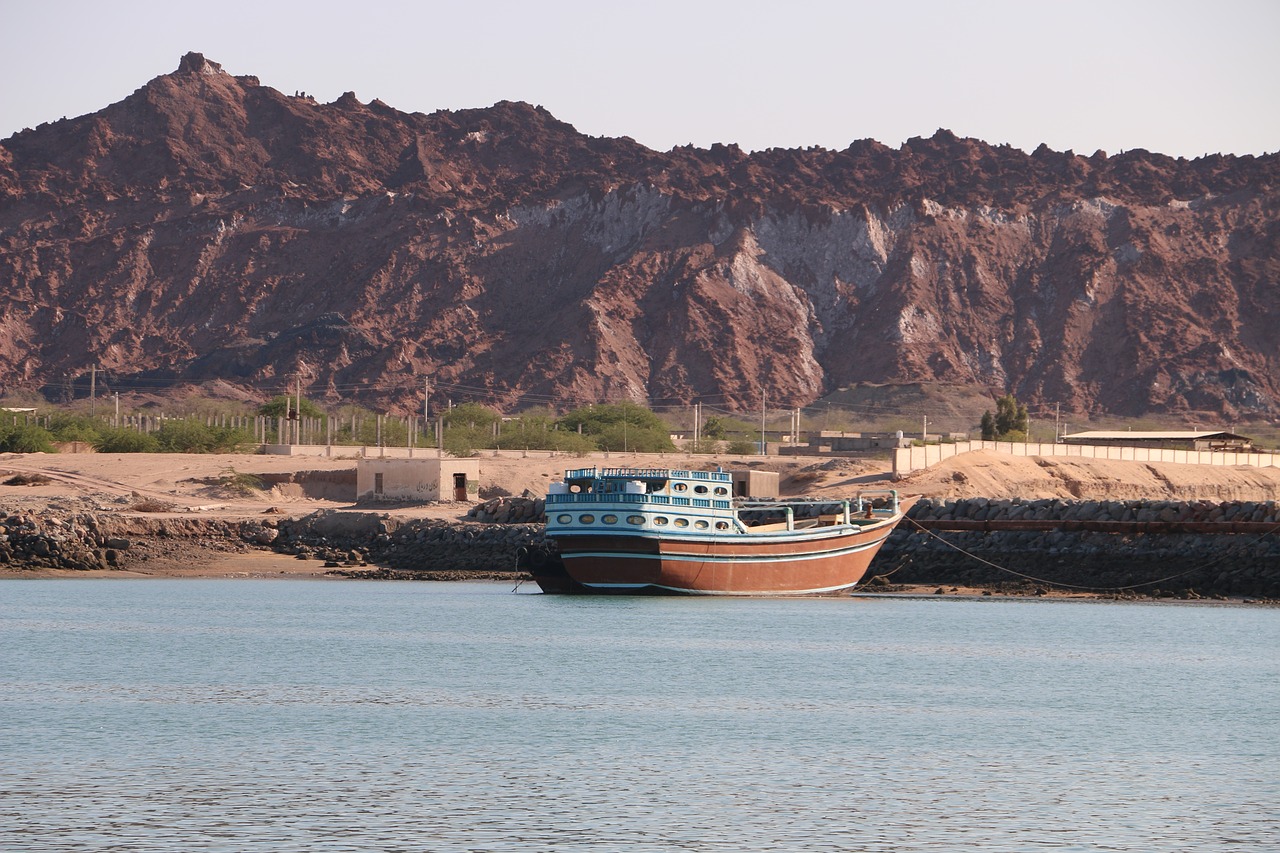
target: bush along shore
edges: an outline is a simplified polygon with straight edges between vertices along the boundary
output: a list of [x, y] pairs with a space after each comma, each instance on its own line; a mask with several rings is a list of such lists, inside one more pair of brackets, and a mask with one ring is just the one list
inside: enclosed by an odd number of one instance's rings
[[[1076, 590], [1123, 597], [1238, 597], [1280, 601], [1280, 508], [1275, 503], [1233, 502], [1002, 500], [971, 499], [959, 501], [918, 501], [875, 559], [865, 584], [871, 590], [899, 590], [904, 585], [961, 586], [1024, 594]], [[323, 511], [296, 518], [269, 516], [250, 521], [122, 515], [109, 512], [0, 512], [0, 566], [11, 570], [143, 568], [157, 558], [196, 564], [206, 554], [264, 549], [320, 562], [327, 571], [348, 577], [441, 580], [471, 578], [520, 579], [516, 565], [521, 549], [545, 546], [541, 499], [499, 498], [472, 507], [466, 520], [400, 519], [376, 512]]]

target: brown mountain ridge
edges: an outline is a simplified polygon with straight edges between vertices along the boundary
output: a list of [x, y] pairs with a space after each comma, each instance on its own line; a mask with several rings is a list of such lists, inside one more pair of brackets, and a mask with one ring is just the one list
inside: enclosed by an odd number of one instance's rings
[[98, 367], [99, 392], [211, 384], [248, 394], [277, 393], [298, 376], [308, 395], [418, 411], [424, 375], [454, 397], [513, 406], [626, 398], [660, 405], [710, 399], [731, 408], [808, 404], [850, 384], [936, 382], [973, 387], [1078, 414], [1280, 416], [1280, 154], [1176, 159], [1141, 150], [1086, 156], [1040, 148], [1031, 154], [939, 131], [893, 149], [866, 139], [844, 149], [742, 151], [734, 145], [655, 152], [628, 139], [589, 138], [539, 107], [505, 101], [485, 109], [410, 114], [348, 93], [329, 104], [281, 93], [191, 52], [177, 68], [98, 113], [39, 126], [0, 141], [0, 394], [39, 387], [53, 397]]

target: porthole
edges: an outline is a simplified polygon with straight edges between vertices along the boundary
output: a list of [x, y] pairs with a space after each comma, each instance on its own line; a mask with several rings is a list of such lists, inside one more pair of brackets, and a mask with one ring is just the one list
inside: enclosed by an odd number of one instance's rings
[[695, 493], [700, 494], [706, 494], [708, 491], [708, 487], [704, 485], [699, 484], [694, 487]]
[[688, 488], [688, 484], [681, 482], [675, 482], [672, 487], [673, 491], [680, 492], [685, 492]]
[[665, 526], [669, 521], [668, 517], [660, 516], [656, 516], [653, 520], [653, 524], [656, 526]]
[[684, 518], [677, 518], [674, 523], [675, 526], [681, 528], [686, 528], [690, 525], [688, 519]]
[[728, 522], [724, 521], [718, 521], [715, 526], [717, 530], [728, 530], [730, 526]]
[[561, 524], [570, 524], [572, 521], [572, 516], [569, 514], [561, 514], [557, 516], [557, 522]]
[[705, 520], [700, 520], [695, 521], [694, 527], [698, 529], [708, 529], [709, 523]]
[[584, 514], [579, 516], [579, 522], [583, 524], [593, 524], [595, 521], [595, 516], [591, 514]]
[[616, 524], [618, 521], [618, 516], [611, 514], [607, 514], [601, 517], [601, 521], [605, 524]]
[[715, 487], [714, 494], [718, 496], [727, 496], [728, 492], [727, 488], [723, 487]]
[[631, 515], [627, 517], [627, 523], [634, 525], [643, 525], [645, 520], [643, 516], [639, 515]]

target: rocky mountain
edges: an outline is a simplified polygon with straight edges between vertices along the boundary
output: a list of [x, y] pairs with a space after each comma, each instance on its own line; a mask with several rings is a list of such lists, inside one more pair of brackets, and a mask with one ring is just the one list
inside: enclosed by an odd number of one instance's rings
[[86, 388], [94, 364], [100, 393], [201, 384], [248, 394], [278, 392], [299, 376], [309, 396], [419, 411], [425, 375], [452, 397], [515, 406], [623, 398], [659, 404], [708, 399], [728, 406], [805, 405], [848, 385], [925, 382], [973, 387], [1077, 414], [1213, 413], [1229, 417], [1280, 416], [1280, 155], [1175, 159], [1141, 150], [1086, 156], [1040, 148], [1031, 154], [939, 131], [893, 149], [866, 139], [839, 151], [774, 149], [748, 154], [733, 145], [653, 151], [630, 140], [587, 137], [538, 106], [506, 102], [484, 109], [411, 115], [349, 93], [328, 104], [271, 89], [193, 53], [125, 99], [91, 115], [45, 124], [0, 141], [0, 390]]

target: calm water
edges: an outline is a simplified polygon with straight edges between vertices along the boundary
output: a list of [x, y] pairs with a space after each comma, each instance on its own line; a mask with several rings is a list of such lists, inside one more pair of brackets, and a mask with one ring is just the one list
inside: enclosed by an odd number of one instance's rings
[[1258, 608], [1018, 601], [591, 599], [515, 594], [501, 585], [280, 581], [0, 581], [0, 850], [563, 851], [589, 850], [832, 851], [1122, 851], [1280, 850], [1280, 611]]

